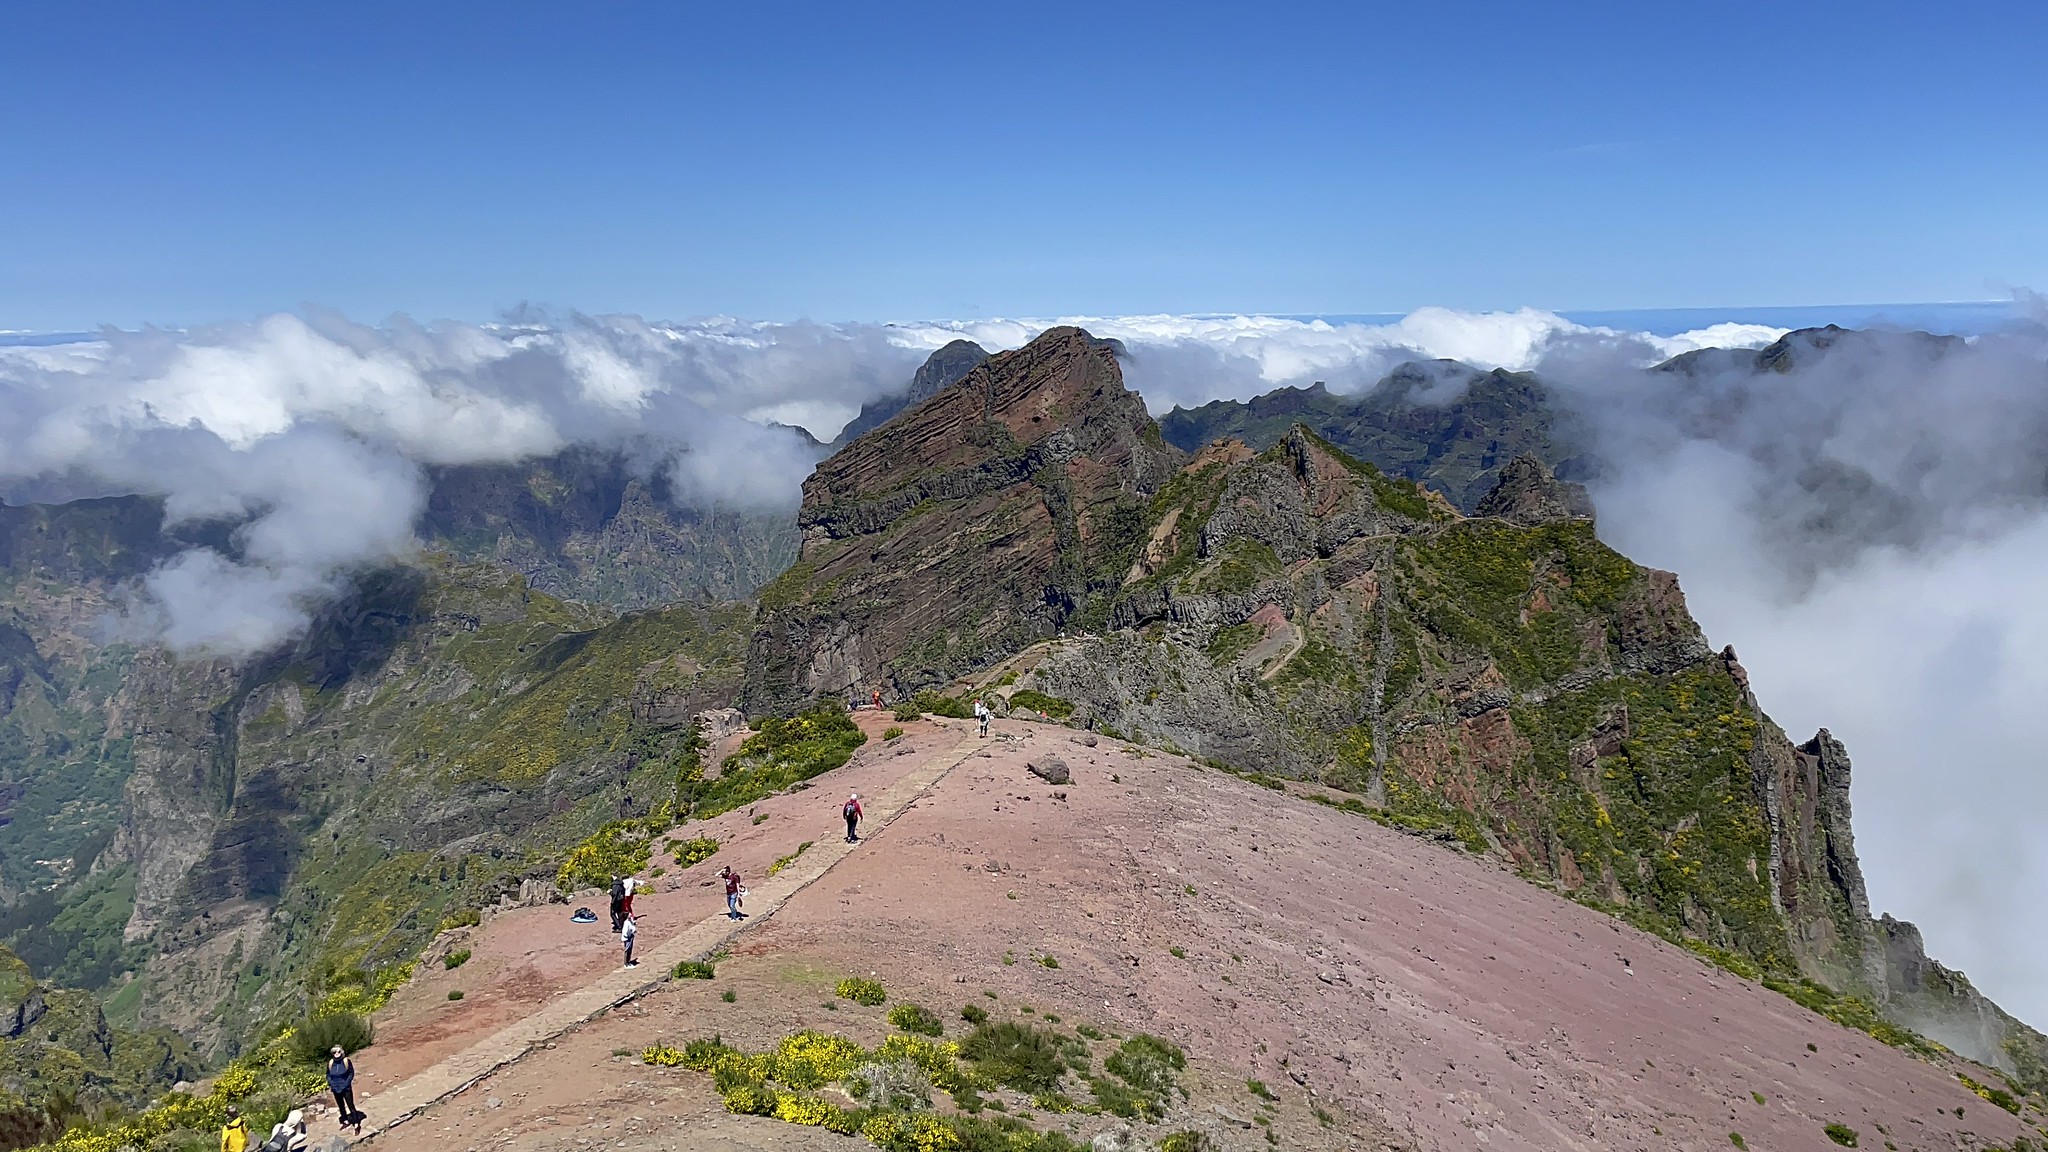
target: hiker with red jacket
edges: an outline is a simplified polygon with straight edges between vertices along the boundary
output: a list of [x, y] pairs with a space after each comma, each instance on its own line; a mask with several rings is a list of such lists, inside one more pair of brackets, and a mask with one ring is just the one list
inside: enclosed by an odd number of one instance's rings
[[864, 816], [858, 793], [852, 793], [843, 806], [842, 812], [846, 825], [846, 842], [851, 843], [858, 843], [857, 825]]
[[742, 887], [739, 874], [729, 866], [721, 869], [719, 875], [724, 880], [725, 890], [728, 906], [728, 918], [736, 920], [744, 918], [744, 914], [740, 909]]

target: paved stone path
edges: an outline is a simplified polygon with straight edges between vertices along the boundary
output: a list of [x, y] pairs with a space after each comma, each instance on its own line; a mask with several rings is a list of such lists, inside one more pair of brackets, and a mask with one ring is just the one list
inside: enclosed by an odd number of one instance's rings
[[[819, 878], [858, 846], [837, 839], [820, 841], [779, 874], [749, 885], [749, 919], [737, 923], [718, 912], [643, 953], [638, 968], [621, 968], [580, 989], [559, 996], [529, 1016], [393, 1086], [359, 1102], [359, 1109], [372, 1115], [355, 1144], [410, 1121], [435, 1104], [461, 1092], [548, 1042], [601, 1014], [658, 988], [680, 960], [705, 960], [743, 932], [768, 920], [792, 897]], [[865, 843], [982, 745], [969, 724], [961, 724], [952, 747], [930, 754], [925, 763], [866, 801]]]

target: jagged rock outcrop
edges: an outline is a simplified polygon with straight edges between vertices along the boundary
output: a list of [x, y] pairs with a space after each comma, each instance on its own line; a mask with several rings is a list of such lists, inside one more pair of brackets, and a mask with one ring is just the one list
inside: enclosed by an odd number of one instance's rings
[[1247, 401], [1218, 401], [1192, 409], [1175, 409], [1160, 420], [1167, 441], [1191, 452], [1220, 438], [1237, 438], [1261, 451], [1277, 443], [1296, 424], [1302, 424], [1354, 458], [1370, 461], [1393, 478], [1423, 482], [1469, 513], [1495, 485], [1503, 465], [1520, 455], [1534, 455], [1576, 478], [1591, 469], [1585, 439], [1570, 413], [1553, 402], [1548, 387], [1533, 375], [1502, 370], [1482, 371], [1449, 360], [1403, 364], [1364, 393], [1336, 394], [1320, 382], [1308, 388], [1282, 388]]
[[748, 709], [779, 708], [819, 696], [858, 696], [877, 685], [894, 695], [939, 683], [1054, 634], [1093, 609], [1100, 615], [1107, 594], [1118, 587], [1138, 545], [1149, 499], [1180, 465], [1180, 454], [1161, 440], [1139, 397], [1124, 388], [1113, 348], [1075, 328], [1054, 328], [1020, 349], [993, 357], [957, 382], [821, 463], [804, 487], [801, 554], [794, 568], [765, 589], [748, 667]]
[[1876, 937], [1882, 953], [1885, 1015], [1969, 1058], [1999, 1068], [2033, 1091], [2048, 1092], [2048, 1036], [2015, 1018], [1977, 991], [1966, 976], [1927, 957], [1919, 929], [1886, 913], [1875, 922]]
[[964, 378], [989, 358], [989, 353], [972, 341], [957, 339], [934, 351], [920, 367], [903, 392], [865, 404], [857, 416], [842, 429], [832, 444], [835, 449], [846, 445], [877, 428], [907, 409], [913, 407]]
[[1558, 480], [1548, 467], [1535, 456], [1526, 454], [1517, 457], [1502, 469], [1495, 487], [1474, 508], [1473, 515], [1504, 519], [1527, 526], [1562, 520], [1590, 520], [1594, 517], [1592, 501], [1583, 485]]

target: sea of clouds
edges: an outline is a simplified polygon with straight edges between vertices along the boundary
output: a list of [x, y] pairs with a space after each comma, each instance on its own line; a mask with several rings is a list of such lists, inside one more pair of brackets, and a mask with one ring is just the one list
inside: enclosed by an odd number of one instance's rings
[[163, 496], [173, 522], [226, 518], [241, 524], [234, 556], [199, 547], [180, 553], [144, 578], [123, 627], [184, 652], [238, 657], [291, 639], [355, 571], [412, 554], [430, 466], [530, 459], [576, 445], [615, 447], [663, 474], [683, 500], [763, 511], [790, 509], [817, 453], [792, 425], [829, 441], [863, 404], [901, 390], [926, 354], [956, 337], [1011, 349], [1054, 323], [1076, 323], [1126, 346], [1125, 375], [1154, 412], [1323, 380], [1336, 392], [1362, 392], [1404, 360], [1440, 358], [1540, 373], [1586, 426], [1602, 471], [1594, 492], [1603, 537], [1639, 561], [1677, 571], [1712, 641], [1736, 645], [1767, 708], [1798, 737], [1825, 725], [1846, 741], [1856, 762], [1857, 830], [1875, 905], [1922, 923], [1933, 948], [2022, 1015], [2048, 1025], [2048, 923], [2037, 912], [2048, 883], [2048, 708], [2048, 596], [2048, 352], [2037, 302], [2021, 300], [2009, 329], [1938, 345], [1903, 333], [1795, 354], [1790, 372], [1761, 374], [1710, 351], [1686, 374], [1645, 371], [1679, 352], [1765, 346], [1785, 330], [1730, 322], [1669, 337], [1584, 325], [1538, 310], [1477, 314], [1427, 307], [1390, 323], [1345, 323], [1265, 317], [1090, 317], [851, 325], [524, 314], [494, 325], [359, 322], [307, 312], [188, 330], [106, 331], [76, 342], [0, 348], [0, 498], [15, 502], [139, 491]]

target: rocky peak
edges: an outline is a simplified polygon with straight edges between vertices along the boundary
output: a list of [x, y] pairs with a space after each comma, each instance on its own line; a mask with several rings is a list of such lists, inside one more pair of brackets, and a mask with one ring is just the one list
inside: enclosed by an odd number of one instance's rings
[[1502, 518], [1527, 527], [1560, 520], [1590, 520], [1594, 517], [1592, 503], [1584, 486], [1559, 480], [1541, 460], [1532, 455], [1522, 454], [1503, 468], [1493, 490], [1475, 508], [1476, 516]]
[[950, 342], [932, 353], [916, 372], [904, 392], [873, 401], [863, 406], [859, 414], [842, 429], [834, 443], [843, 446], [880, 426], [903, 411], [918, 404], [959, 381], [989, 359], [989, 353], [972, 341], [960, 339]]
[[1114, 344], [1064, 326], [1049, 330], [1022, 348], [1000, 354], [824, 461], [804, 485], [802, 554], [796, 567], [762, 592], [762, 615], [749, 663], [749, 700], [762, 707], [885, 685], [894, 692], [947, 680], [1053, 634], [1120, 584], [1142, 542], [1146, 503], [1186, 459], [1161, 439], [1140, 398], [1123, 386]]

